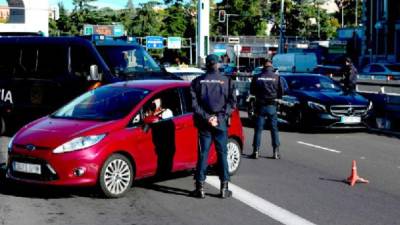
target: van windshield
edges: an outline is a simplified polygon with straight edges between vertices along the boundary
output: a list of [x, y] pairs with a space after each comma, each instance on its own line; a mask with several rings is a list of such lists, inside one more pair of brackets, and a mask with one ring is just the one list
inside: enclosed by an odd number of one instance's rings
[[79, 120], [97, 120], [106, 121], [120, 119], [128, 115], [131, 111], [149, 92], [148, 90], [130, 88], [126, 87], [114, 87], [106, 86], [85, 93], [60, 109], [51, 115], [52, 118], [74, 119]]
[[117, 75], [128, 76], [132, 73], [147, 72], [159, 72], [162, 70], [158, 65], [146, 51], [138, 46], [98, 46], [97, 48], [112, 72]]

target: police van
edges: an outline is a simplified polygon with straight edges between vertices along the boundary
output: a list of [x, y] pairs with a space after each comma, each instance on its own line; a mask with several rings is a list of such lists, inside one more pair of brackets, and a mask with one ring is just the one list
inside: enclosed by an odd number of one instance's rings
[[0, 37], [0, 134], [13, 132], [28, 122], [50, 113], [84, 92], [100, 85], [119, 81], [137, 79], [180, 79], [159, 66], [145, 50], [132, 39], [122, 37], [118, 38], [98, 35], [87, 37]]

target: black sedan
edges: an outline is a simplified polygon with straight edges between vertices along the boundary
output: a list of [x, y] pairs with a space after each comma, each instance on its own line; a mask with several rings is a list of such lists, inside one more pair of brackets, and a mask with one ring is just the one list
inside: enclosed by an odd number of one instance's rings
[[[278, 117], [280, 122], [286, 123], [298, 129], [313, 128], [366, 128], [366, 120], [369, 115], [372, 108], [372, 103], [362, 96], [354, 92], [349, 93], [345, 92], [340, 84], [328, 77], [315, 74], [291, 74], [281, 74], [281, 78], [285, 89], [285, 95], [278, 102]], [[252, 111], [249, 106], [249, 116], [253, 115]]]

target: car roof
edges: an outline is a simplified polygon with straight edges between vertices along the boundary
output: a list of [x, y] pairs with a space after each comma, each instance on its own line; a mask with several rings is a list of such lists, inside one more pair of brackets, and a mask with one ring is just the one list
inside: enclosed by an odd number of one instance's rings
[[124, 87], [135, 88], [144, 89], [152, 91], [162, 90], [167, 88], [188, 87], [190, 86], [190, 82], [181, 80], [159, 80], [155, 79], [153, 80], [132, 80], [114, 83], [108, 85], [106, 86], [117, 87]]
[[194, 67], [166, 67], [166, 70], [171, 73], [205, 73], [204, 71], [198, 68]]

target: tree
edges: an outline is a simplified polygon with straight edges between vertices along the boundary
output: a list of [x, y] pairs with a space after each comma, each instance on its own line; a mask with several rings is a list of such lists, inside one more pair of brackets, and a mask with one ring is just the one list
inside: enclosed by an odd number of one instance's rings
[[165, 16], [163, 20], [162, 34], [166, 36], [179, 36], [183, 37], [188, 25], [188, 22], [185, 13], [185, 9], [184, 9], [182, 4], [178, 2], [176, 2], [165, 10]]
[[153, 9], [161, 3], [155, 1], [151, 1], [143, 4], [140, 4], [141, 8], [137, 10], [136, 16], [134, 18], [132, 26], [132, 31], [134, 35], [139, 36], [159, 35], [160, 33], [162, 22], [162, 18], [160, 18], [160, 14]]
[[339, 10], [335, 15], [335, 16], [341, 24], [342, 22], [342, 17], [341, 13], [343, 8], [344, 20], [344, 26], [354, 26], [355, 24], [355, 19], [356, 1], [357, 1], [358, 1], [358, 9], [357, 7], [358, 15], [358, 21], [361, 22], [362, 7], [361, 0], [357, 0], [355, 1], [353, 0], [335, 0], [336, 5], [338, 6]]
[[97, 8], [94, 6], [90, 5], [91, 2], [95, 2], [97, 0], [73, 0], [74, 9], [73, 10], [71, 14], [72, 25], [71, 29], [71, 33], [74, 34], [79, 34], [81, 30], [82, 30], [85, 23], [92, 24], [96, 23], [96, 15], [92, 12]]

